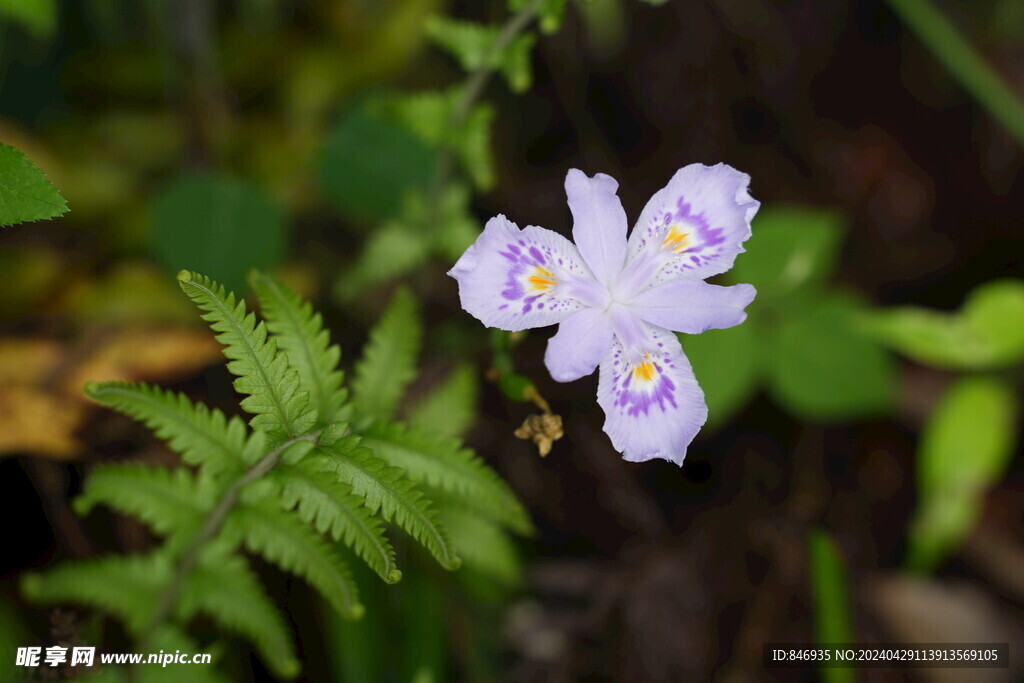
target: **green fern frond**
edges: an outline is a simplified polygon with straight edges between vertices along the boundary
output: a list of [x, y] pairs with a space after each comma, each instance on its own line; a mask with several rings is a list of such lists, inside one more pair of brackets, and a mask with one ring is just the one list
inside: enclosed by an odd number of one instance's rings
[[434, 436], [398, 423], [375, 423], [360, 433], [361, 443], [390, 465], [403, 471], [411, 479], [456, 495], [465, 506], [493, 521], [524, 534], [532, 533], [532, 525], [525, 510], [507, 484], [472, 451], [461, 447], [458, 440]]
[[385, 535], [383, 525], [353, 492], [350, 486], [330, 477], [303, 461], [295, 465], [281, 465], [269, 474], [281, 486], [280, 499], [285, 510], [296, 509], [301, 519], [321, 533], [328, 533], [335, 540], [341, 540], [358, 555], [387, 583], [397, 583], [403, 574], [397, 569], [394, 550]]
[[92, 470], [82, 493], [74, 502], [75, 510], [80, 514], [85, 515], [97, 504], [104, 504], [122, 513], [138, 518], [157, 534], [163, 536], [193, 532], [201, 526], [205, 514], [212, 508], [216, 494], [215, 486], [208, 477], [196, 477], [190, 470], [183, 468], [170, 469], [133, 463], [100, 466]]
[[302, 300], [296, 293], [270, 275], [256, 272], [250, 276], [250, 283], [257, 295], [268, 328], [275, 336], [281, 349], [287, 354], [291, 365], [298, 374], [302, 388], [308, 391], [311, 405], [316, 409], [321, 423], [326, 424], [335, 420], [346, 400], [347, 392], [343, 387], [343, 374], [338, 368], [341, 352], [339, 346], [330, 344], [330, 333], [323, 327], [322, 316], [314, 311], [311, 304]]
[[41, 574], [28, 574], [22, 577], [21, 589], [33, 601], [54, 604], [73, 603], [101, 609], [119, 618], [132, 633], [139, 634], [157, 605], [161, 594], [170, 579], [171, 566], [167, 556], [161, 552], [146, 555], [109, 556], [66, 563]]
[[419, 349], [422, 331], [414, 298], [408, 290], [400, 289], [379, 322], [371, 332], [362, 357], [355, 367], [355, 375], [352, 383], [353, 401], [359, 415], [371, 417], [387, 417], [393, 415], [400, 399], [408, 385], [415, 376], [415, 364]]
[[240, 505], [229, 514], [223, 532], [227, 537], [242, 542], [247, 549], [285, 570], [301, 577], [322, 594], [331, 605], [346, 618], [359, 619], [365, 611], [359, 602], [357, 588], [346, 565], [333, 546], [293, 515], [270, 505], [267, 500], [257, 505]]
[[278, 352], [276, 340], [268, 337], [265, 322], [257, 323], [255, 314], [246, 312], [245, 303], [208, 278], [188, 271], [181, 271], [178, 276], [180, 286], [204, 313], [201, 317], [209, 322], [230, 361], [227, 365], [228, 370], [237, 377], [233, 385], [238, 392], [247, 396], [239, 403], [243, 409], [255, 415], [250, 423], [254, 428], [269, 432], [279, 438], [287, 438], [306, 432], [317, 420], [316, 411], [309, 406], [308, 393], [301, 390], [297, 373], [289, 366], [287, 355]]
[[99, 384], [91, 382], [85, 386], [85, 392], [90, 398], [144, 423], [174, 451], [180, 453], [185, 463], [200, 466], [211, 474], [239, 473], [261, 456], [265, 448], [263, 434], [250, 435], [243, 421], [235, 416], [229, 420], [220, 410], [210, 408], [201, 403], [193, 403], [188, 397], [142, 383], [134, 384], [111, 382]]
[[461, 437], [471, 426], [476, 414], [478, 398], [478, 386], [475, 372], [469, 364], [461, 364], [454, 370], [433, 390], [418, 401], [408, 414], [408, 423], [426, 433], [430, 433], [440, 437]]
[[339, 444], [322, 446], [307, 458], [308, 466], [317, 471], [334, 473], [340, 481], [349, 485], [357, 496], [362, 497], [367, 507], [375, 513], [379, 510], [385, 521], [392, 521], [429, 550], [444, 567], [451, 570], [457, 569], [461, 562], [431, 503], [410, 479], [405, 478], [402, 470], [390, 466], [367, 449], [361, 448], [339, 450]]
[[442, 519], [452, 538], [461, 550], [465, 563], [465, 568], [477, 571], [507, 586], [515, 586], [522, 580], [519, 557], [515, 544], [505, 531], [495, 524], [464, 508], [440, 505]]
[[186, 621], [198, 613], [203, 613], [229, 630], [244, 636], [256, 644], [262, 656], [278, 676], [292, 679], [299, 673], [300, 664], [296, 658], [290, 630], [280, 611], [269, 598], [246, 562], [239, 556], [210, 556], [198, 565], [189, 577], [179, 605], [179, 615]]

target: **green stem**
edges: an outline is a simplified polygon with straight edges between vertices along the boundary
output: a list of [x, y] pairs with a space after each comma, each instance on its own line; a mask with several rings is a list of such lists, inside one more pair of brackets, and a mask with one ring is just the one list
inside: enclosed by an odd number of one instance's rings
[[[531, 0], [507, 20], [495, 40], [481, 66], [468, 77], [462, 89], [461, 95], [455, 105], [448, 123], [450, 128], [456, 128], [464, 124], [474, 105], [482, 94], [489, 79], [496, 69], [496, 60], [492, 58], [510, 45], [530, 24], [536, 17], [540, 7], [547, 0]], [[446, 192], [454, 162], [451, 148], [445, 144], [440, 149], [434, 171], [429, 197], [431, 209], [428, 213], [428, 225], [435, 225], [439, 216], [442, 198]]]
[[993, 68], [982, 57], [948, 19], [928, 0], [886, 0], [893, 9], [960, 85], [1009, 131], [1020, 145], [1024, 148], [1024, 105], [1019, 96]]
[[146, 643], [151, 639], [158, 629], [171, 615], [187, 579], [198, 562], [202, 550], [221, 530], [229, 513], [238, 503], [242, 492], [246, 486], [266, 475], [278, 462], [282, 454], [291, 446], [300, 441], [311, 441], [315, 442], [322, 430], [289, 439], [266, 454], [230, 486], [216, 506], [206, 518], [199, 532], [183, 553], [172, 578], [163, 594], [153, 615], [141, 636], [140, 643]]

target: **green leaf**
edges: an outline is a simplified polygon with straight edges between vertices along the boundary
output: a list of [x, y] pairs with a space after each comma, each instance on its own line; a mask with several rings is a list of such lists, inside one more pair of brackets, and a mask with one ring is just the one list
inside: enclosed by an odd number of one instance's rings
[[884, 344], [916, 361], [937, 367], [955, 369], [992, 369], [1012, 364], [1024, 360], [1024, 282], [1017, 280], [999, 280], [980, 286], [967, 297], [960, 312], [949, 314], [916, 307], [900, 307], [868, 313], [863, 318], [863, 329]]
[[709, 413], [709, 422], [716, 425], [722, 425], [744, 406], [756, 389], [759, 375], [758, 328], [751, 320], [736, 327], [725, 330], [710, 330], [699, 335], [677, 335], [692, 366], [696, 377], [704, 393]]
[[419, 400], [409, 413], [409, 424], [425, 433], [448, 438], [462, 436], [472, 424], [476, 415], [479, 389], [475, 370], [470, 364], [460, 364], [434, 389]]
[[278, 352], [276, 340], [268, 339], [265, 323], [257, 323], [254, 313], [246, 313], [245, 301], [236, 301], [234, 294], [226, 292], [224, 288], [208, 278], [189, 271], [181, 271], [178, 276], [180, 286], [205, 314], [201, 317], [209, 322], [230, 361], [226, 368], [238, 377], [232, 385], [238, 392], [247, 395], [240, 403], [241, 407], [256, 416], [249, 422], [253, 427], [270, 433], [278, 438], [285, 438], [304, 433], [312, 427], [317, 418], [315, 410], [309, 407], [308, 393], [301, 390], [297, 373], [289, 366], [287, 355]]
[[26, 597], [34, 602], [53, 604], [73, 603], [102, 609], [118, 618], [137, 636], [156, 609], [160, 597], [171, 577], [171, 566], [165, 554], [143, 555], [111, 556], [67, 562], [41, 574], [27, 574], [22, 576], [21, 587]]
[[311, 404], [316, 409], [321, 424], [334, 422], [345, 402], [347, 393], [343, 386], [343, 374], [338, 368], [341, 352], [339, 346], [330, 344], [330, 334], [323, 326], [322, 316], [314, 311], [311, 304], [302, 300], [296, 293], [271, 276], [261, 273], [253, 273], [250, 278], [251, 285], [258, 296], [268, 329], [275, 335], [281, 350], [287, 354], [291, 366], [297, 372], [302, 388], [309, 393]]
[[[568, 0], [546, 0], [540, 6], [537, 11], [538, 18], [541, 31], [546, 34], [552, 34], [558, 31], [561, 27]], [[514, 12], [518, 11], [524, 7], [528, 0], [509, 0], [509, 9]], [[659, 0], [663, 2], [667, 0]]]
[[296, 658], [290, 628], [244, 560], [236, 555], [232, 556], [213, 555], [199, 563], [188, 577], [181, 595], [178, 612], [186, 622], [199, 613], [205, 614], [223, 627], [246, 637], [255, 644], [263, 657], [277, 676], [292, 679], [300, 672], [300, 663]]
[[287, 224], [283, 209], [254, 183], [223, 174], [189, 173], [177, 177], [161, 188], [151, 201], [151, 249], [156, 258], [173, 272], [183, 268], [190, 268], [210, 275], [231, 289], [239, 289], [244, 286], [246, 273], [253, 268], [265, 269], [276, 265], [286, 253]]
[[500, 69], [514, 92], [522, 92], [529, 88], [532, 78], [530, 60], [530, 52], [537, 39], [533, 33], [524, 33], [503, 49], [496, 52], [495, 48], [500, 32], [499, 26], [485, 25], [443, 17], [434, 17], [427, 24], [428, 35], [441, 47], [451, 53], [460, 63], [463, 69], [470, 73], [484, 69]]
[[223, 533], [225, 537], [243, 542], [246, 548], [286, 571], [302, 577], [326, 599], [339, 613], [348, 618], [359, 619], [365, 611], [359, 602], [357, 588], [346, 565], [336, 550], [295, 516], [270, 505], [266, 500], [256, 505], [240, 505], [229, 512]]
[[386, 219], [398, 214], [403, 198], [413, 190], [425, 190], [433, 174], [436, 161], [436, 152], [398, 124], [363, 104], [353, 108], [343, 117], [329, 134], [324, 144], [319, 167], [319, 182], [326, 196], [342, 211], [357, 218], [372, 221]]
[[84, 391], [90, 398], [143, 422], [174, 451], [180, 453], [185, 464], [198, 465], [211, 474], [239, 474], [263, 454], [265, 443], [262, 433], [250, 435], [243, 421], [235, 416], [229, 420], [219, 409], [211, 409], [200, 403], [194, 403], [183, 394], [178, 394], [142, 383], [136, 384], [111, 382], [102, 384], [88, 383]]
[[459, 507], [444, 505], [441, 509], [441, 518], [453, 541], [460, 550], [467, 569], [475, 570], [501, 584], [508, 586], [517, 586], [522, 579], [518, 552], [514, 543], [504, 530], [473, 512]]
[[882, 413], [890, 405], [894, 392], [892, 361], [886, 352], [870, 339], [859, 333], [854, 322], [859, 312], [857, 305], [845, 297], [832, 295], [815, 301], [780, 320], [774, 336], [765, 335], [767, 370], [770, 390], [781, 405], [794, 414], [811, 420], [831, 420], [855, 418]]
[[985, 490], [1002, 477], [1014, 453], [1017, 406], [1014, 392], [1000, 381], [985, 377], [968, 377], [959, 380], [945, 393], [924, 428], [918, 450], [918, 467], [919, 507], [911, 527], [909, 565], [917, 569], [932, 569], [968, 532], [979, 512]]
[[361, 252], [339, 280], [335, 291], [341, 300], [352, 300], [373, 286], [405, 275], [417, 269], [427, 261], [431, 245], [430, 234], [419, 226], [400, 220], [390, 221], [374, 231], [367, 240]]
[[198, 530], [215, 501], [217, 491], [209, 477], [197, 477], [185, 468], [172, 469], [130, 463], [106, 465], [94, 468], [91, 472], [83, 492], [75, 501], [75, 511], [86, 515], [97, 503], [105, 504], [118, 511], [138, 518], [158, 535], [189, 534]]
[[361, 448], [339, 452], [339, 445], [323, 444], [320, 449], [320, 454], [309, 457], [310, 466], [322, 472], [331, 472], [341, 481], [349, 485], [357, 495], [363, 498], [366, 506], [375, 513], [379, 510], [385, 521], [392, 521], [428, 549], [444, 567], [451, 570], [457, 569], [461, 563], [450, 540], [430, 502], [411, 480], [406, 478], [401, 469], [390, 466], [367, 449]]
[[269, 474], [281, 486], [280, 501], [284, 510], [297, 509], [300, 518], [321, 533], [327, 533], [335, 540], [341, 540], [366, 562], [386, 583], [397, 583], [403, 574], [397, 569], [394, 551], [384, 533], [383, 526], [364, 505], [362, 500], [353, 493], [351, 487], [326, 474], [306, 461], [294, 465], [279, 465]]
[[473, 108], [462, 125], [451, 130], [453, 137], [451, 142], [456, 154], [473, 183], [478, 189], [485, 191], [493, 188], [495, 181], [495, 167], [491, 145], [491, 125], [495, 116], [495, 109], [485, 102]]
[[[0, 228], [25, 222], [43, 220], [60, 216], [67, 212], [66, 202], [45, 176], [23, 153], [8, 145], [0, 143]], [[0, 14], [6, 9], [13, 12], [22, 5], [23, 0], [0, 0]], [[29, 8], [39, 0], [28, 0], [24, 5]]]
[[352, 384], [353, 402], [360, 416], [387, 417], [393, 415], [406, 388], [415, 375], [415, 363], [419, 350], [422, 331], [415, 300], [408, 290], [399, 289], [377, 326], [371, 331], [361, 359], [356, 365]]
[[799, 206], [782, 206], [763, 209], [754, 219], [751, 238], [745, 245], [747, 253], [740, 256], [728, 276], [729, 281], [753, 284], [757, 289], [759, 298], [770, 299], [782, 297], [823, 282], [833, 269], [844, 232], [845, 219], [838, 211]]
[[397, 423], [376, 423], [360, 433], [362, 445], [372, 450], [374, 454], [393, 466], [405, 472], [410, 479], [455, 495], [466, 506], [490, 520], [525, 534], [532, 532], [532, 525], [526, 512], [506, 483], [477, 456], [470, 450], [462, 448], [457, 440], [440, 438]]
[[[853, 630], [850, 609], [849, 585], [845, 563], [840, 550], [831, 537], [824, 531], [817, 529], [810, 533], [808, 540], [809, 570], [814, 601], [816, 642], [820, 644], [840, 644], [857, 642]], [[822, 666], [818, 670], [825, 683], [851, 683], [855, 680], [850, 669]]]

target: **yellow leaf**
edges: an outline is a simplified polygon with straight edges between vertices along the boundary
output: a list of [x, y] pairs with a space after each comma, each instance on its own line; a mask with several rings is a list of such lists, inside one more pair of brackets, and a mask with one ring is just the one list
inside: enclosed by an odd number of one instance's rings
[[0, 391], [0, 454], [28, 452], [63, 460], [77, 457], [81, 447], [75, 437], [75, 432], [82, 424], [85, 413], [85, 406], [83, 402], [53, 395], [37, 388], [26, 386], [1, 386]]

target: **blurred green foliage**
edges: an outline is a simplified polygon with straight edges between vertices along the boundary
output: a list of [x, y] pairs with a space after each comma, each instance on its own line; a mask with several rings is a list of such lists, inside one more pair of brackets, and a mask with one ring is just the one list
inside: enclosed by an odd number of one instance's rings
[[797, 416], [812, 420], [840, 420], [881, 414], [890, 406], [894, 393], [893, 366], [886, 352], [856, 326], [865, 306], [856, 297], [834, 289], [828, 283], [839, 252], [844, 229], [844, 218], [835, 211], [795, 206], [765, 208], [755, 220], [753, 235], [726, 278], [729, 283], [752, 283], [759, 293], [748, 311], [749, 319], [739, 327], [692, 336], [679, 336], [706, 396], [711, 424], [723, 424], [743, 405], [758, 386], [764, 385], [779, 404]]
[[20, 23], [28, 29], [39, 38], [49, 38], [56, 28], [57, 8], [56, 0], [0, 0], [0, 20], [7, 19]]
[[987, 489], [1002, 478], [1014, 453], [1019, 407], [1014, 392], [1000, 380], [988, 377], [966, 377], [956, 381], [945, 393], [926, 424], [919, 443], [917, 461], [918, 506], [910, 526], [907, 565], [914, 570], [932, 571], [966, 535], [980, 515]]
[[[848, 644], [858, 642], [852, 626], [851, 605], [847, 567], [840, 549], [832, 537], [821, 529], [815, 529], [809, 534], [807, 548], [815, 617], [814, 621], [816, 642], [823, 644]], [[821, 679], [827, 683], [850, 683], [855, 680], [852, 669], [822, 666], [818, 670]]]

